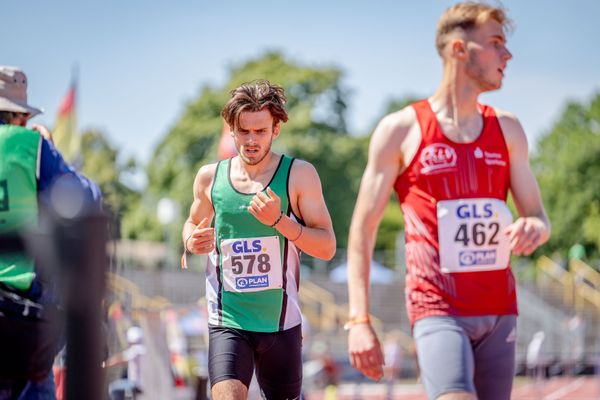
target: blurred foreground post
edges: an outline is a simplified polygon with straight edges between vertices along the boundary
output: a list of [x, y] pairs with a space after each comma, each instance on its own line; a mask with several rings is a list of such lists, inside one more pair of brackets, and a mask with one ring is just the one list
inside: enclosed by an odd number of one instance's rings
[[71, 400], [81, 399], [94, 400], [104, 400], [106, 396], [101, 365], [104, 358], [105, 339], [102, 328], [102, 304], [108, 260], [106, 251], [108, 230], [106, 215], [87, 215], [71, 219], [59, 218], [55, 221], [52, 238], [54, 246], [57, 251], [58, 264], [64, 279], [66, 317], [67, 357], [66, 390], [66, 399]]

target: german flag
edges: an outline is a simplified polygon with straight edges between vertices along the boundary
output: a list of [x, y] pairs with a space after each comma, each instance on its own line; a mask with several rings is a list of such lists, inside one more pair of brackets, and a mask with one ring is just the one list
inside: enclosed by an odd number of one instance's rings
[[53, 140], [57, 148], [68, 162], [74, 162], [79, 155], [80, 151], [80, 138], [77, 131], [76, 116], [76, 100], [77, 86], [75, 78], [69, 88], [59, 107], [53, 132]]

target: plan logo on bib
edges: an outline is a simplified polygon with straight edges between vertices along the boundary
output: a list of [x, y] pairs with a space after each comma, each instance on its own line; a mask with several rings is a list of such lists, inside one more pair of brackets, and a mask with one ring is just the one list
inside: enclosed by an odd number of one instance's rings
[[236, 288], [238, 289], [261, 288], [269, 286], [269, 275], [260, 275], [258, 276], [252, 276], [242, 277], [236, 278]]
[[457, 155], [453, 147], [443, 143], [434, 143], [424, 148], [420, 156], [420, 160], [422, 167], [420, 173], [427, 174], [434, 172], [456, 167]]
[[487, 265], [494, 265], [496, 262], [496, 252], [495, 248], [490, 250], [467, 250], [459, 252], [459, 264], [461, 267], [465, 267]]

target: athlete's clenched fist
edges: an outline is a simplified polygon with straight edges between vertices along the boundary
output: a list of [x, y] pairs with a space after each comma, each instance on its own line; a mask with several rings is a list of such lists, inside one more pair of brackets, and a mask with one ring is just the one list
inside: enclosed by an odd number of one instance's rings
[[260, 191], [254, 195], [248, 207], [249, 212], [258, 220], [265, 225], [274, 226], [278, 221], [281, 215], [281, 204], [280, 199], [275, 192], [273, 192], [269, 186], [266, 190], [267, 193]]

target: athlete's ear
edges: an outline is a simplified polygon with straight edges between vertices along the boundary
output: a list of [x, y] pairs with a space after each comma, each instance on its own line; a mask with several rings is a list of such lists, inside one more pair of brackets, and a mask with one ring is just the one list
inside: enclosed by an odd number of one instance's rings
[[274, 125], [273, 130], [273, 138], [275, 138], [279, 136], [280, 132], [280, 122], [276, 122], [278, 123]]
[[466, 44], [464, 40], [459, 38], [456, 38], [452, 40], [450, 44], [451, 48], [451, 56], [456, 59], [461, 61], [466, 59], [467, 55], [466, 46]]

